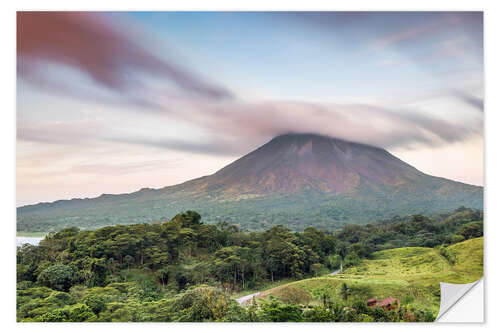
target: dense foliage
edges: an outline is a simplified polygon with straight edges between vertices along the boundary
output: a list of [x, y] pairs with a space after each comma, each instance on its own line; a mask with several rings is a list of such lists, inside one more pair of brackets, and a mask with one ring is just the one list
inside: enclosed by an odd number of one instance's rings
[[368, 308], [364, 302], [355, 301], [342, 304], [325, 299], [322, 305], [306, 306], [288, 304], [276, 299], [261, 302], [259, 306], [255, 301], [248, 307], [241, 306], [235, 301], [230, 299], [222, 289], [206, 285], [201, 285], [187, 289], [177, 295], [156, 300], [146, 299], [132, 283], [114, 283], [104, 288], [96, 287], [92, 288], [74, 287], [68, 292], [54, 291], [45, 287], [34, 287], [27, 282], [18, 286], [18, 320], [29, 321], [57, 322], [110, 321], [130, 322], [147, 321], [165, 322], [170, 321], [192, 322], [213, 321], [240, 322], [351, 322], [359, 321], [363, 322], [433, 321], [434, 317], [430, 311], [404, 306], [388, 311], [378, 308]]
[[[299, 279], [325, 273], [341, 266], [355, 266], [362, 257], [369, 257], [376, 250], [405, 246], [435, 246], [454, 243], [482, 235], [482, 211], [461, 208], [451, 213], [430, 218], [418, 215], [405, 218], [397, 218], [367, 226], [347, 226], [337, 233], [308, 228], [301, 232], [293, 232], [282, 226], [276, 226], [264, 232], [247, 232], [226, 223], [211, 225], [203, 224], [198, 213], [191, 211], [176, 215], [171, 221], [154, 224], [120, 225], [93, 230], [80, 231], [76, 228], [69, 228], [50, 234], [36, 246], [26, 244], [17, 249], [17, 277], [18, 283], [17, 314], [18, 320], [53, 321], [203, 321], [207, 320], [230, 321], [361, 321], [365, 320], [398, 321], [406, 318], [429, 319], [426, 314], [405, 309], [392, 313], [368, 309], [352, 304], [326, 304], [313, 308], [300, 308], [274, 301], [244, 309], [228, 297], [231, 292], [255, 288], [262, 284], [285, 278]], [[344, 300], [348, 301], [348, 290], [343, 290]]]

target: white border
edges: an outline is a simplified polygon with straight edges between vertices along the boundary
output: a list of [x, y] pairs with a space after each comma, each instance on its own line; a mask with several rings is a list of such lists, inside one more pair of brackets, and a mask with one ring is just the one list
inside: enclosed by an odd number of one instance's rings
[[499, 268], [494, 259], [488, 266], [488, 257], [495, 258], [494, 253], [499, 253], [499, 242], [493, 241], [499, 233], [500, 217], [497, 201], [500, 196], [498, 188], [500, 167], [499, 162], [500, 131], [496, 128], [500, 123], [500, 106], [498, 102], [499, 77], [500, 73], [498, 62], [500, 58], [498, 42], [498, 34], [500, 30], [500, 16], [496, 5], [499, 1], [423, 0], [410, 2], [382, 0], [374, 1], [345, 1], [341, 2], [308, 0], [304, 1], [291, 0], [283, 1], [257, 0], [236, 2], [227, 0], [195, 1], [186, 0], [173, 2], [141, 0], [141, 1], [124, 0], [114, 3], [95, 0], [77, 1], [48, 0], [44, 1], [30, 0], [2, 3], [1, 19], [3, 48], [0, 54], [2, 59], [1, 78], [2, 106], [0, 114], [2, 154], [1, 173], [1, 203], [2, 243], [2, 267], [1, 280], [2, 294], [1, 323], [5, 332], [14, 331], [35, 331], [65, 332], [69, 329], [73, 332], [88, 332], [88, 330], [118, 330], [126, 332], [135, 332], [139, 329], [158, 331], [202, 330], [206, 332], [255, 332], [255, 330], [286, 330], [292, 332], [302, 332], [313, 327], [315, 331], [349, 330], [349, 332], [364, 330], [385, 332], [393, 330], [415, 331], [451, 329], [458, 332], [482, 329], [489, 329], [500, 323], [495, 305], [498, 301], [499, 291], [498, 283], [488, 283], [487, 288], [485, 325], [435, 324], [414, 325], [408, 324], [303, 324], [299, 323], [285, 324], [113, 324], [23, 324], [15, 323], [15, 175], [15, 10], [21, 10], [485, 10], [485, 82], [486, 86], [485, 115], [486, 156], [485, 193], [485, 251], [485, 282], [498, 280], [494, 278]]

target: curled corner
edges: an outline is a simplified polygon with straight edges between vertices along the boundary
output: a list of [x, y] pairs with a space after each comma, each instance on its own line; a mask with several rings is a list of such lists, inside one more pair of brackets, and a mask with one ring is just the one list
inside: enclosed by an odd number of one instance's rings
[[480, 280], [471, 283], [463, 284], [456, 284], [441, 282], [440, 283], [441, 296], [439, 313], [436, 318], [436, 321], [455, 305], [458, 301], [472, 289]]

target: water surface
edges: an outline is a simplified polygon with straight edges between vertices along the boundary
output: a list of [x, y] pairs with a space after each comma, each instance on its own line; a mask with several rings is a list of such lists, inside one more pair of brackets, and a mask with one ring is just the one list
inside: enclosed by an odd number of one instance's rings
[[26, 243], [28, 243], [34, 245], [38, 245], [39, 243], [43, 238], [44, 237], [24, 237], [16, 236], [16, 244], [17, 246], [21, 246]]

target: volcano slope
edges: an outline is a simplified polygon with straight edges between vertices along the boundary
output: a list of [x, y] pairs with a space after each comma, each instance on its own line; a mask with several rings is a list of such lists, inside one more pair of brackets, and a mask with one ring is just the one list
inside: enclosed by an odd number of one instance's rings
[[483, 188], [425, 174], [381, 148], [313, 134], [288, 134], [279, 136], [213, 174], [177, 185], [156, 189], [142, 189], [134, 193], [116, 195], [104, 194], [96, 198], [64, 200], [21, 207], [17, 208], [17, 230], [27, 232], [59, 230], [64, 227], [75, 226], [86, 229], [117, 224], [146, 223], [169, 219], [180, 211], [195, 210], [200, 213], [205, 223], [228, 222], [252, 230], [262, 230], [281, 223], [294, 230], [301, 230], [308, 226], [335, 229], [347, 224], [372, 222], [397, 215], [426, 214], [450, 211], [460, 206], [483, 209]]

